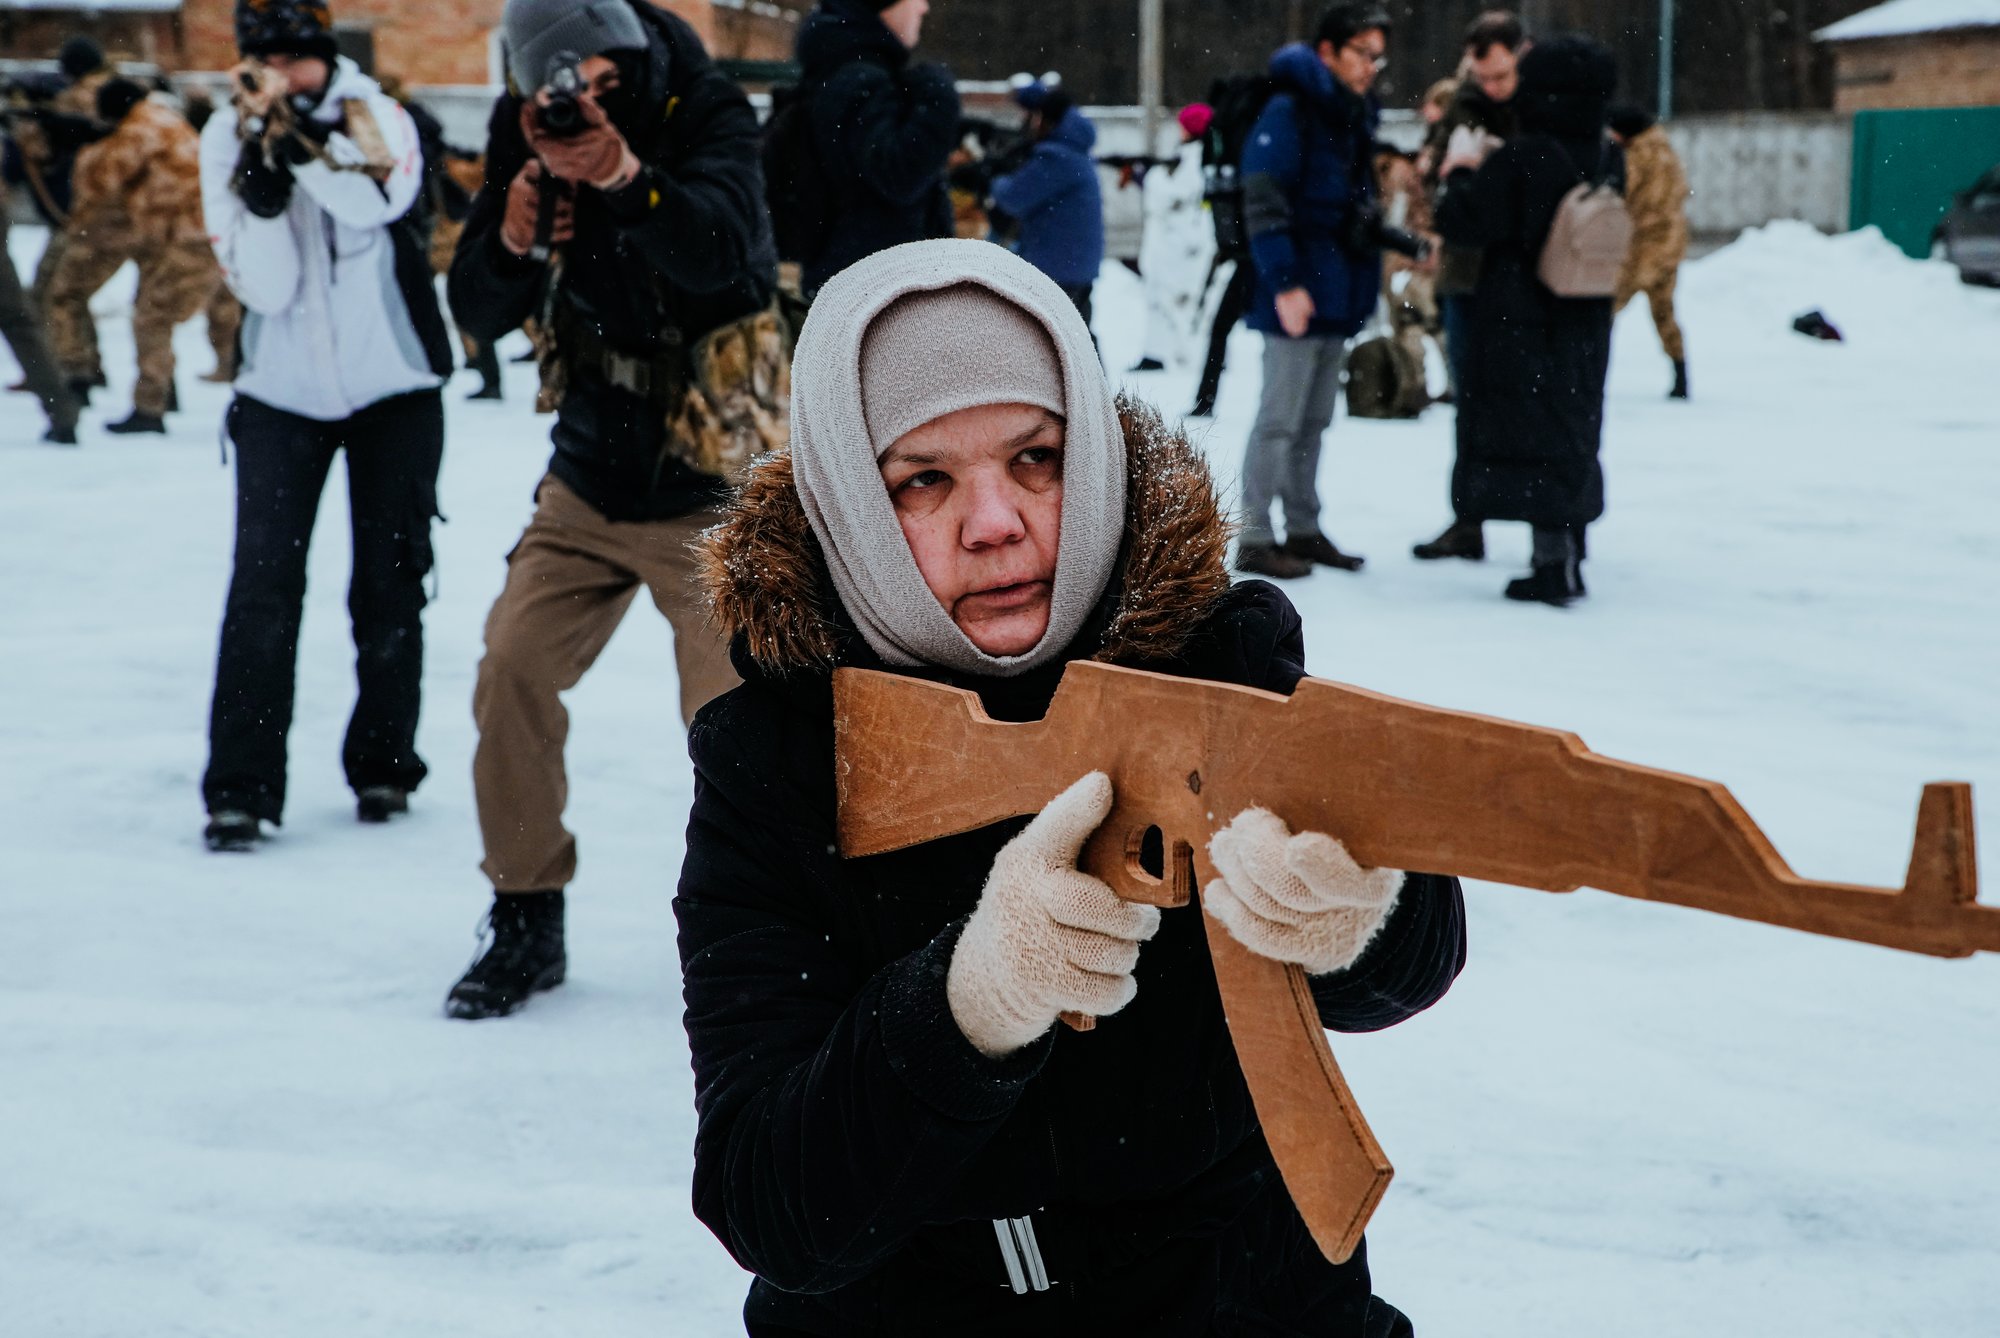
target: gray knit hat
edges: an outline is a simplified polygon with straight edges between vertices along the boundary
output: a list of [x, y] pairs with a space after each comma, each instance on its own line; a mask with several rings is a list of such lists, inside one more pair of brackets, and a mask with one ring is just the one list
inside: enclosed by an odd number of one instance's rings
[[502, 18], [509, 76], [518, 91], [525, 95], [542, 88], [561, 67], [616, 50], [644, 50], [648, 44], [644, 26], [629, 0], [507, 0]]

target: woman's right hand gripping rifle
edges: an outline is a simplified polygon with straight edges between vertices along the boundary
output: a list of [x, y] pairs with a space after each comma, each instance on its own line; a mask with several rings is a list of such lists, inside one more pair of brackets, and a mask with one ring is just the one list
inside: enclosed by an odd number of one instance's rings
[[1029, 1045], [1069, 1011], [1099, 1016], [1116, 1013], [1136, 996], [1134, 973], [1141, 944], [1158, 932], [1159, 910], [1121, 901], [1107, 884], [1081, 871], [1076, 865], [1084, 844], [1112, 809], [1113, 788], [1105, 773], [1092, 771], [1058, 796], [996, 856], [980, 901], [959, 939], [947, 975], [947, 999], [958, 1028], [982, 1053], [997, 1059]]

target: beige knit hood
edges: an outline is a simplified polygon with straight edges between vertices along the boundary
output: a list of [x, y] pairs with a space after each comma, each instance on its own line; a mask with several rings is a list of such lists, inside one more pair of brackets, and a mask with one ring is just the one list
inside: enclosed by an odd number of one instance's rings
[[[1114, 573], [1125, 517], [1126, 450], [1116, 405], [1085, 323], [1061, 289], [1033, 267], [998, 246], [978, 241], [942, 240], [908, 244], [877, 253], [842, 272], [820, 290], [793, 357], [791, 458], [798, 495], [843, 606], [870, 647], [890, 665], [930, 665], [983, 676], [1014, 676], [1056, 658], [1078, 634]], [[1011, 401], [1040, 403], [1050, 397], [1046, 369], [1051, 351], [1060, 376], [1065, 431], [1062, 526], [1048, 628], [1038, 645], [1018, 657], [992, 657], [973, 645], [931, 593], [910, 551], [878, 469], [877, 457], [891, 442], [870, 435], [869, 401], [925, 399], [932, 393], [912, 371], [937, 376], [935, 403], [955, 408]], [[873, 324], [906, 296], [966, 288], [970, 284], [1005, 301], [955, 304], [977, 328], [953, 330], [954, 353], [924, 368], [896, 367], [894, 387], [864, 385], [864, 371], [881, 381], [887, 372], [878, 357], [863, 358]], [[1018, 314], [1024, 313], [1047, 334], [1047, 344], [1024, 338]], [[976, 380], [983, 390], [969, 398], [956, 389]]]

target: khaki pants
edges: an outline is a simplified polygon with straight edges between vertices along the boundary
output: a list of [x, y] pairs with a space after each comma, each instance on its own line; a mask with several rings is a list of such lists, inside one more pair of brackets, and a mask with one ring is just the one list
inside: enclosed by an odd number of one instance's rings
[[1678, 363], [1685, 360], [1684, 337], [1676, 318], [1674, 299], [1678, 276], [1678, 264], [1640, 274], [1628, 274], [1622, 278], [1614, 298], [1614, 313], [1621, 311], [1640, 290], [1646, 293], [1654, 323], [1664, 350], [1670, 359]]
[[137, 353], [138, 377], [133, 396], [135, 412], [158, 417], [167, 411], [176, 366], [171, 337], [175, 328], [203, 310], [222, 281], [221, 271], [206, 240], [198, 239], [166, 246], [150, 247], [135, 254], [139, 272], [132, 321]]
[[560, 890], [575, 876], [576, 842], [560, 821], [567, 798], [564, 752], [569, 720], [560, 696], [579, 681], [605, 647], [642, 583], [673, 628], [683, 722], [689, 722], [700, 707], [738, 684], [725, 644], [707, 621], [706, 605], [693, 585], [694, 560], [686, 545], [719, 517], [709, 510], [662, 522], [609, 522], [556, 478], [548, 475], [538, 488], [536, 512], [510, 559], [506, 584], [488, 619], [474, 698], [474, 716], [480, 734], [473, 763], [475, 795], [485, 848], [484, 871], [498, 892]]

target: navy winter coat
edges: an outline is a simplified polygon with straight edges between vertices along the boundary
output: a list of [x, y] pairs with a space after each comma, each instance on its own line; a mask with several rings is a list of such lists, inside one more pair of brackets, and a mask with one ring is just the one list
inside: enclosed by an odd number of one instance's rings
[[1082, 287], [1094, 284], [1104, 256], [1105, 236], [1100, 182], [1092, 153], [1098, 135], [1094, 126], [1080, 111], [1071, 108], [1052, 133], [1037, 143], [1020, 170], [995, 180], [990, 191], [995, 205], [1019, 222], [1018, 254], [1063, 287]]
[[[1333, 1266], [1314, 1247], [1277, 1174], [1223, 1020], [1199, 907], [1168, 910], [1138, 959], [1136, 1000], [1087, 1034], [1057, 1029], [1002, 1060], [983, 1056], [959, 1032], [946, 999], [947, 966], [999, 849], [1026, 824], [1020, 819], [867, 859], [836, 856], [832, 666], [885, 667], [845, 620], [781, 453], [759, 467], [704, 552], [712, 597], [746, 682], [701, 711], [689, 737], [697, 777], [676, 911], [697, 1113], [693, 1208], [755, 1280], [744, 1313], [751, 1338], [979, 1338], [1071, 1334], [1191, 1338], [1374, 1338], [1399, 1317], [1372, 1295], [1365, 1251]], [[1302, 624], [1282, 593], [1261, 581], [1229, 586], [1222, 512], [1199, 456], [1150, 415], [1126, 414], [1132, 527], [1113, 589], [1063, 659], [1093, 657], [1153, 671], [1290, 692], [1304, 671]], [[1464, 910], [1456, 879], [1411, 873], [1389, 920], [1352, 969], [1311, 979], [1320, 1021], [1342, 1031], [1370, 1031], [1403, 1021], [1442, 997], [1465, 960]], [[995, 719], [1040, 719], [1064, 668], [1060, 661], [1005, 680], [901, 669], [976, 690]], [[1017, 1295], [1010, 1291], [992, 1220], [1031, 1215], [1053, 1289]]]
[[1244, 147], [1245, 212], [1257, 285], [1247, 324], [1265, 334], [1282, 334], [1274, 303], [1277, 294], [1301, 286], [1310, 291], [1316, 310], [1308, 333], [1349, 337], [1358, 332], [1376, 307], [1382, 277], [1379, 251], [1355, 254], [1340, 240], [1354, 213], [1374, 198], [1373, 145], [1380, 107], [1337, 83], [1311, 47], [1301, 42], [1279, 49], [1269, 67], [1278, 90], [1265, 106]]

